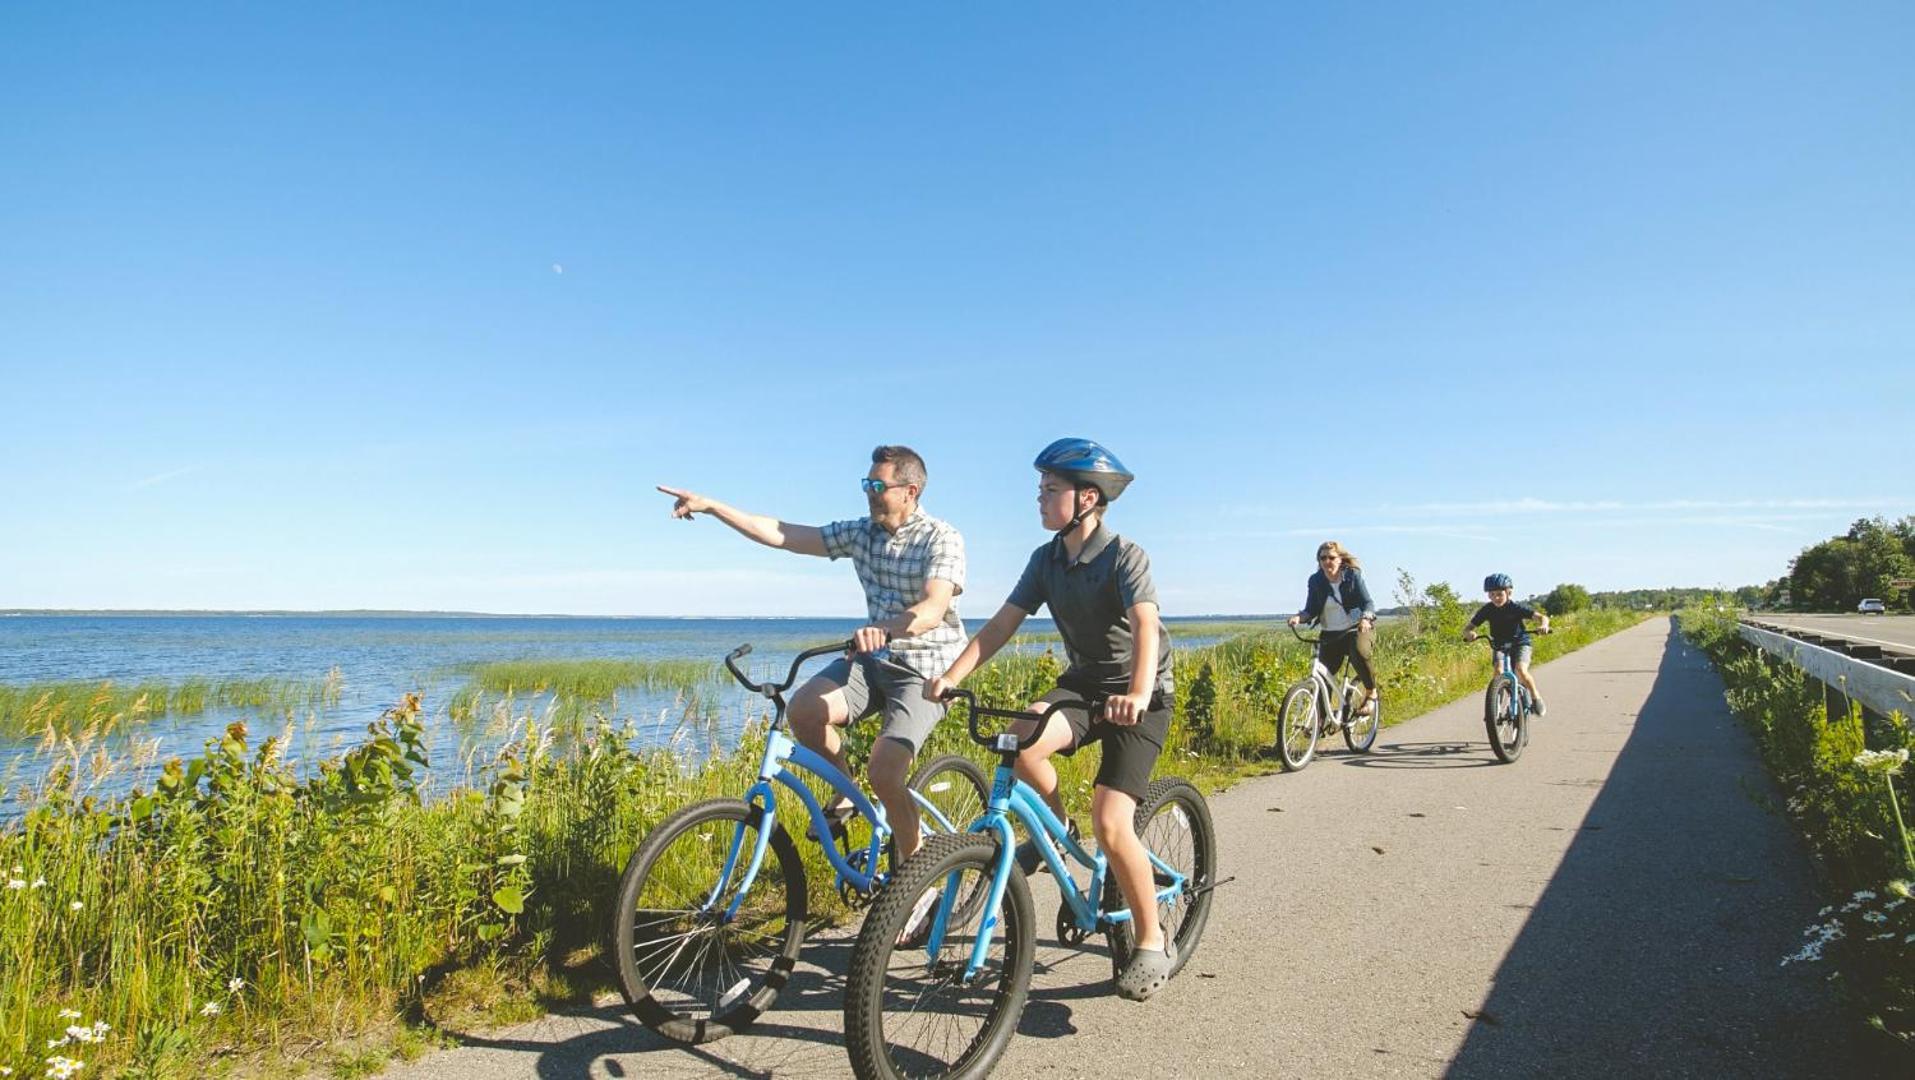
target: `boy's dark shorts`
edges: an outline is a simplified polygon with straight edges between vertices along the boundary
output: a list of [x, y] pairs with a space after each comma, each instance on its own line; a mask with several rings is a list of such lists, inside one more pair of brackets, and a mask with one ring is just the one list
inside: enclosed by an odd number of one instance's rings
[[[1070, 727], [1073, 742], [1059, 752], [1069, 756], [1091, 743], [1103, 742], [1103, 751], [1094, 784], [1113, 788], [1141, 801], [1146, 793], [1154, 766], [1167, 738], [1173, 708], [1160, 690], [1152, 696], [1148, 710], [1137, 724], [1129, 726], [1112, 725], [1100, 717], [1094, 723], [1086, 709], [1065, 709], [1058, 714]], [[1060, 686], [1039, 699], [1043, 703], [1087, 700], [1087, 694]]]

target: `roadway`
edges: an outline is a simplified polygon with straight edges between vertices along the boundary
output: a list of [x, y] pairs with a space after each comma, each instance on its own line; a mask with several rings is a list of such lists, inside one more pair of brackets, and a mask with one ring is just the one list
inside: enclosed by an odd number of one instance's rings
[[1915, 653], [1915, 615], [1869, 615], [1849, 614], [1833, 615], [1778, 613], [1753, 613], [1748, 617], [1759, 622], [1798, 629], [1831, 637], [1840, 637], [1847, 640], [1874, 644], [1908, 653]]

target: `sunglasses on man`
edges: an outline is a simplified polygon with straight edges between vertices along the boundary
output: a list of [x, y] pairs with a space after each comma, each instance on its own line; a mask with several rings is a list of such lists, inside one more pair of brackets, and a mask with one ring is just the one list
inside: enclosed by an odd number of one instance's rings
[[860, 484], [864, 492], [870, 494], [881, 494], [891, 488], [903, 488], [910, 485], [894, 482], [868, 478], [860, 478]]

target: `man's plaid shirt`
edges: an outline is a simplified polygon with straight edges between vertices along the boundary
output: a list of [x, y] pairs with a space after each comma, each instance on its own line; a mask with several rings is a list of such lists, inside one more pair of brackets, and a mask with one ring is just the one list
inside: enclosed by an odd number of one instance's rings
[[963, 539], [954, 526], [917, 510], [893, 535], [867, 518], [832, 522], [821, 529], [824, 549], [831, 559], [850, 556], [864, 590], [870, 621], [879, 622], [899, 615], [922, 598], [926, 582], [933, 578], [949, 581], [954, 585], [954, 596], [939, 625], [914, 638], [895, 638], [890, 647], [895, 658], [928, 676], [941, 675], [962, 651], [967, 639], [959, 617], [956, 594], [963, 591], [966, 564]]

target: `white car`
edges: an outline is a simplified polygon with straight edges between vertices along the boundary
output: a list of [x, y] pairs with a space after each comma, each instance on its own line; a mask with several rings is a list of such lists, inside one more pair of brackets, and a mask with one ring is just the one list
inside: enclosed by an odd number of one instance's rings
[[1884, 614], [1886, 610], [1885, 602], [1878, 598], [1865, 598], [1860, 601], [1857, 608], [1858, 613], [1865, 614]]

